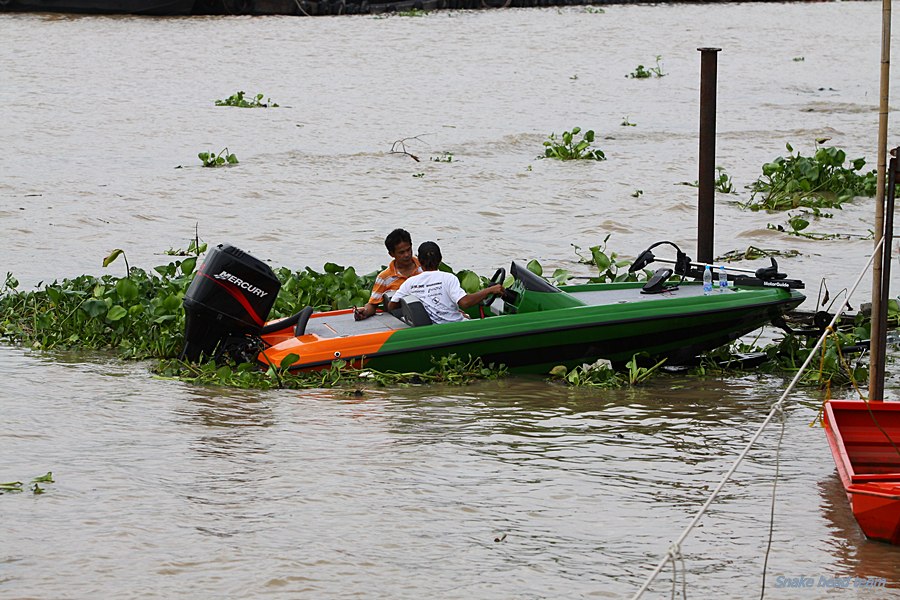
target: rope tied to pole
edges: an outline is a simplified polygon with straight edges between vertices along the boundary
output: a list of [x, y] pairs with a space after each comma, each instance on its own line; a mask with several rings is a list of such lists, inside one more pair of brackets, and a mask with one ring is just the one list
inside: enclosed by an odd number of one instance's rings
[[[679, 548], [699, 522], [708, 509], [755, 444], [765, 429], [773, 419], [776, 413], [783, 410], [783, 405], [789, 395], [793, 390], [812, 361], [817, 351], [823, 344], [830, 331], [834, 332], [834, 326], [848, 305], [850, 299], [884, 243], [883, 236], [876, 245], [873, 253], [861, 271], [842, 304], [814, 346], [781, 396], [773, 405], [767, 416], [722, 478], [719, 483], [699, 510], [692, 520], [670, 547], [674, 546]], [[636, 600], [646, 592], [670, 559], [668, 551], [631, 599]]]
[[671, 596], [672, 600], [676, 598], [676, 586], [678, 579], [678, 562], [681, 563], [682, 598], [686, 599], [686, 569], [684, 563], [684, 558], [681, 552], [680, 544], [676, 543], [671, 543], [667, 550], [666, 555], [672, 565], [673, 570]]

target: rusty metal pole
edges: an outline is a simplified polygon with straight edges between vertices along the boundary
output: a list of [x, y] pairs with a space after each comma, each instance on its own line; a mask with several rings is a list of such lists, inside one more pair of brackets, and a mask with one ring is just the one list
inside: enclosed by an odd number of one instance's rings
[[890, 157], [887, 176], [887, 189], [885, 193], [884, 225], [883, 238], [884, 242], [881, 248], [882, 257], [881, 282], [881, 300], [880, 309], [876, 312], [873, 307], [871, 318], [871, 324], [870, 349], [877, 348], [882, 351], [881, 357], [870, 365], [870, 401], [880, 401], [884, 399], [885, 359], [887, 340], [887, 309], [890, 297], [890, 281], [893, 234], [893, 221], [895, 202], [895, 192], [897, 180], [898, 160], [897, 155], [898, 147], [890, 151]]
[[702, 263], [712, 263], [714, 258], [715, 167], [716, 103], [717, 71], [717, 54], [721, 48], [697, 48], [701, 53], [700, 117], [699, 140], [698, 205], [698, 221], [697, 250], [698, 260]]
[[891, 21], [891, 0], [882, 0], [882, 26], [879, 123], [877, 145], [877, 187], [876, 192], [874, 232], [875, 256], [872, 268], [873, 277], [870, 340], [870, 367], [868, 400], [883, 401], [885, 348], [881, 342], [886, 336], [882, 323], [881, 315], [886, 314], [886, 306], [882, 306], [882, 265], [884, 246], [878, 246], [884, 232], [884, 210], [889, 100]]

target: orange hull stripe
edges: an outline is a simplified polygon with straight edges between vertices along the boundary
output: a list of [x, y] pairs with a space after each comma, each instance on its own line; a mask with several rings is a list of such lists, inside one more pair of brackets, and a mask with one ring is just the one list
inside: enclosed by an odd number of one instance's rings
[[[393, 332], [377, 332], [353, 337], [322, 338], [314, 334], [305, 335], [298, 338], [291, 335], [261, 353], [259, 359], [265, 364], [270, 362], [275, 365], [280, 365], [282, 360], [290, 354], [297, 354], [300, 358], [297, 364], [325, 362], [341, 359], [345, 360], [356, 359], [365, 356], [372, 356], [378, 352]], [[274, 341], [282, 336], [279, 331], [264, 338], [267, 342]]]

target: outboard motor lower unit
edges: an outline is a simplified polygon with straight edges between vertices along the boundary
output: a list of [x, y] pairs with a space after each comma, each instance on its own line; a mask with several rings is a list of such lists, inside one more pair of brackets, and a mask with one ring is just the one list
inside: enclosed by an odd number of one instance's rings
[[212, 357], [220, 343], [233, 336], [257, 335], [263, 327], [280, 289], [280, 283], [272, 270], [268, 265], [231, 245], [220, 244], [208, 254], [204, 262], [195, 275], [185, 295], [183, 302], [185, 310], [185, 345], [181, 355], [181, 359], [195, 362], [204, 357]]

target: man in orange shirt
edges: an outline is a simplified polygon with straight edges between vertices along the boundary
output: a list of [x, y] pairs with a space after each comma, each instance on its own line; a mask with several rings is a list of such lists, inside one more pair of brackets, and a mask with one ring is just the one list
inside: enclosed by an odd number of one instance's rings
[[354, 316], [356, 320], [365, 319], [375, 314], [378, 306], [382, 301], [386, 292], [397, 290], [406, 279], [423, 272], [418, 260], [413, 254], [410, 234], [403, 229], [398, 228], [391, 232], [385, 239], [385, 245], [392, 260], [388, 267], [377, 275], [368, 303], [364, 307], [354, 309]]

